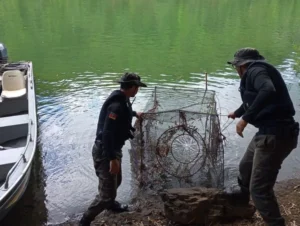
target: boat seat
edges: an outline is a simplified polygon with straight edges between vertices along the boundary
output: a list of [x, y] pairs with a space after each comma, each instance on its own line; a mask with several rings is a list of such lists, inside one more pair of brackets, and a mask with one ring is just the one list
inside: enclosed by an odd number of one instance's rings
[[26, 84], [24, 76], [22, 72], [18, 70], [8, 70], [10, 71], [5, 71], [2, 76], [2, 90], [1, 97], [4, 98], [18, 98], [22, 97], [26, 95]]
[[16, 139], [23, 137], [26, 137], [28, 132], [28, 127], [29, 119], [28, 114], [24, 114], [22, 115], [11, 116], [5, 117], [1, 117], [0, 120], [0, 144], [2, 144], [8, 141]]
[[0, 148], [0, 181], [5, 181], [7, 174], [9, 171], [18, 160], [20, 159], [21, 155], [24, 151], [24, 147], [20, 147], [22, 148], [16, 148], [1, 150]]

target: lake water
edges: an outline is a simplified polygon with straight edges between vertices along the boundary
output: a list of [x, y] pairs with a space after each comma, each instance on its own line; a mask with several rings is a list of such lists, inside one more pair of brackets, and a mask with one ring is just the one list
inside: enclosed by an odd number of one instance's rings
[[[136, 71], [150, 87], [157, 85], [196, 88], [205, 88], [204, 73], [208, 73], [208, 88], [217, 92], [219, 114], [224, 115], [236, 109], [241, 103], [238, 90], [239, 80], [236, 72], [225, 63], [232, 58], [235, 51], [242, 47], [254, 47], [282, 72], [297, 110], [296, 119], [300, 121], [300, 89], [299, 85], [300, 71], [300, 1], [291, 0], [287, 3], [277, 0], [154, 0], [127, 0], [119, 1], [89, 0], [85, 1], [75, 0], [53, 1], [31, 0], [0, 0], [0, 42], [6, 43], [11, 61], [24, 60], [33, 60], [37, 91], [39, 126], [39, 151], [37, 155], [30, 185], [23, 198], [2, 223], [5, 226], [54, 224], [63, 222], [79, 215], [87, 208], [97, 191], [97, 181], [92, 164], [91, 149], [94, 140], [98, 115], [103, 101], [112, 90], [118, 87], [116, 80], [126, 71]], [[228, 186], [236, 182], [237, 166], [249, 142], [256, 130], [248, 125], [244, 134], [245, 138], [240, 138], [235, 132], [235, 121], [223, 131], [227, 139], [225, 150], [225, 179]], [[298, 176], [300, 168], [300, 146], [285, 161], [277, 180], [281, 180]], [[127, 151], [129, 144], [124, 147], [123, 182], [117, 197], [122, 201], [129, 201], [131, 189], [131, 177], [129, 156]], [[143, 88], [134, 103], [134, 109], [142, 110], [146, 100]], [[223, 128], [229, 123], [226, 117], [220, 116]]]

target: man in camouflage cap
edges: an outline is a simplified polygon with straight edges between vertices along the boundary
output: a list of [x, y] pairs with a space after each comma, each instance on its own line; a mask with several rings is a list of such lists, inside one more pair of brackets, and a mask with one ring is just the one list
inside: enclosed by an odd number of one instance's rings
[[295, 110], [284, 81], [279, 71], [273, 66], [267, 63], [264, 57], [254, 48], [243, 48], [234, 53], [234, 59], [228, 62], [234, 67], [241, 79], [240, 84], [240, 91], [243, 104], [235, 111], [227, 116], [232, 119], [241, 118], [236, 127], [236, 132], [243, 138], [243, 131], [248, 123], [253, 125], [258, 128], [258, 132], [254, 136], [247, 149], [239, 165], [239, 173], [238, 182], [241, 189], [234, 194], [247, 204], [251, 196], [253, 201], [257, 209], [268, 226], [284, 226], [285, 222], [280, 212], [273, 189], [278, 173], [285, 158], [297, 147], [297, 143], [299, 131], [299, 123], [294, 121]]
[[107, 209], [117, 212], [127, 211], [128, 207], [127, 205], [123, 205], [116, 201], [117, 190], [122, 181], [121, 165], [122, 153], [122, 148], [126, 140], [130, 138], [133, 139], [134, 128], [132, 126], [132, 116], [140, 118], [142, 113], [133, 111], [129, 99], [131, 97], [135, 97], [140, 87], [146, 87], [146, 84], [142, 82], [140, 76], [134, 73], [125, 73], [118, 82], [120, 83], [120, 89], [113, 91], [103, 104], [100, 112], [97, 129], [95, 142], [92, 151], [94, 166], [99, 182], [98, 188], [99, 192], [81, 219], [79, 225], [82, 226], [89, 226], [96, 216], [104, 210]]

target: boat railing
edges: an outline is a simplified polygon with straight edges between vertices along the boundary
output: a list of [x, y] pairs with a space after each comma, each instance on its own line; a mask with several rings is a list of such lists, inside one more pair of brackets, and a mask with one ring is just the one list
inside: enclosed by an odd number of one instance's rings
[[26, 145], [23, 152], [18, 160], [10, 170], [7, 175], [6, 178], [4, 188], [7, 189], [9, 184], [9, 179], [12, 174], [17, 167], [21, 161], [22, 159], [25, 164], [27, 161], [25, 154], [27, 150], [30, 143], [31, 142], [32, 142], [31, 128], [33, 124], [33, 122], [30, 118], [28, 125], [28, 129], [27, 140]]

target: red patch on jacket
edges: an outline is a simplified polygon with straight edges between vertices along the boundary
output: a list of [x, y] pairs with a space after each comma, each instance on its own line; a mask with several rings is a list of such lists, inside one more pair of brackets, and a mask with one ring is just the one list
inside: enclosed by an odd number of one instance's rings
[[115, 113], [111, 112], [110, 111], [109, 118], [115, 120], [116, 120], [117, 116]]

